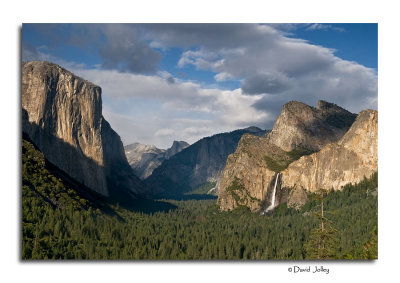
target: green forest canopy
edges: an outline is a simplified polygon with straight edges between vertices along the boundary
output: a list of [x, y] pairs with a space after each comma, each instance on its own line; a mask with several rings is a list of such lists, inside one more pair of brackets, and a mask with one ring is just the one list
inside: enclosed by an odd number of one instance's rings
[[[222, 260], [257, 259], [261, 260], [276, 259], [306, 259], [306, 246], [312, 230], [318, 226], [318, 220], [310, 214], [319, 209], [317, 201], [311, 200], [299, 211], [289, 208], [283, 203], [270, 216], [262, 216], [254, 214], [243, 208], [229, 212], [219, 212], [215, 199], [178, 201], [174, 200], [154, 201], [150, 203], [152, 209], [134, 211], [84, 194], [61, 179], [48, 168], [43, 155], [30, 143], [24, 140], [22, 154], [23, 160], [22, 175], [23, 179], [22, 194], [22, 259], [211, 259]], [[338, 259], [366, 259], [377, 258], [377, 198], [374, 192], [377, 187], [377, 174], [356, 185], [346, 185], [343, 191], [331, 192], [324, 198], [324, 207], [328, 214], [329, 219], [340, 233], [338, 245], [334, 257]]]

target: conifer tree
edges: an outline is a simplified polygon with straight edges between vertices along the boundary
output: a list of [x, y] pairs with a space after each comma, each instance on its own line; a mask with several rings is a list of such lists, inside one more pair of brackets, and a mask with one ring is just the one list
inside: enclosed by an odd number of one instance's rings
[[324, 196], [328, 192], [325, 190], [321, 189], [316, 192], [315, 197], [320, 201], [320, 205], [321, 209], [320, 214], [316, 213], [314, 214], [320, 222], [320, 226], [312, 230], [310, 236], [309, 240], [306, 245], [307, 256], [305, 257], [308, 259], [334, 259], [338, 257], [338, 244], [339, 240], [337, 236], [338, 232], [333, 226], [333, 223], [325, 217], [326, 212], [324, 210]]

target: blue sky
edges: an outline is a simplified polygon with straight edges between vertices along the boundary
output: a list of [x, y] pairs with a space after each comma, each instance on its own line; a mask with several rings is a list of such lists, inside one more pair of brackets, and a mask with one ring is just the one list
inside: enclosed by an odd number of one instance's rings
[[254, 125], [266, 129], [271, 128], [284, 103], [291, 100], [301, 101], [314, 106], [320, 98], [333, 102], [355, 113], [367, 108], [377, 108], [377, 24], [324, 24], [72, 24], [24, 24], [22, 30], [22, 46], [23, 60], [46, 60], [56, 63], [103, 88], [103, 115], [120, 135], [124, 143], [140, 142], [166, 148], [175, 140], [184, 140], [192, 143], [205, 136]]
[[318, 24], [305, 26], [297, 29], [293, 36], [294, 37], [302, 38], [308, 40], [310, 43], [320, 45], [328, 48], [332, 48], [336, 50], [335, 55], [343, 59], [357, 62], [367, 67], [377, 69], [378, 51], [378, 25], [373, 23], [368, 24], [362, 23], [364, 24], [351, 23], [353, 24]]

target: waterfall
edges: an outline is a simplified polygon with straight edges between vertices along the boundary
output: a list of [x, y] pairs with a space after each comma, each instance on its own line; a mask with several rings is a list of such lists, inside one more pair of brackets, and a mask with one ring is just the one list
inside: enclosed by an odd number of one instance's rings
[[281, 173], [277, 173], [276, 177], [273, 191], [272, 196], [271, 204], [270, 205], [265, 211], [266, 212], [270, 211], [271, 210], [275, 207], [276, 190], [278, 180], [279, 178], [279, 174]]

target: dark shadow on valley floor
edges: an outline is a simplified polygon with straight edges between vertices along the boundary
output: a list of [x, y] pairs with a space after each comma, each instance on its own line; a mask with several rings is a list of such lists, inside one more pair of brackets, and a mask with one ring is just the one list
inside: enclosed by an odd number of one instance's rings
[[[49, 172], [62, 179], [64, 183], [75, 191], [81, 197], [89, 201], [91, 207], [100, 209], [103, 213], [116, 217], [121, 221], [125, 221], [121, 215], [112, 207], [117, 205], [132, 212], [152, 213], [159, 212], [167, 212], [178, 207], [170, 203], [163, 201], [149, 199], [149, 196], [143, 197], [131, 192], [128, 188], [121, 186], [122, 187], [115, 186], [113, 182], [108, 182], [110, 196], [106, 197], [92, 190], [65, 171], [47, 159], [48, 155], [52, 156], [56, 163], [66, 163], [65, 159], [71, 162], [67, 164], [69, 170], [79, 176], [80, 170], [86, 170], [96, 172], [104, 168], [93, 160], [85, 156], [81, 151], [55, 136], [51, 133], [44, 130], [36, 124], [29, 122], [27, 111], [22, 108], [22, 121], [25, 125], [24, 129], [28, 129], [29, 133], [23, 132], [21, 137], [31, 143], [34, 147], [45, 155], [45, 166]], [[71, 161], [81, 159], [80, 163]], [[34, 140], [39, 141], [40, 146], [37, 145]], [[128, 173], [121, 177], [130, 177]], [[64, 154], [60, 154], [59, 149], [62, 149]], [[82, 164], [86, 165], [84, 168]]]
[[168, 199], [180, 201], [189, 200], [208, 200], [217, 199], [217, 196], [204, 194], [190, 194], [186, 195], [173, 196], [165, 197], [165, 196], [162, 198]]
[[123, 207], [128, 210], [132, 212], [146, 213], [147, 214], [159, 212], [168, 212], [177, 208], [177, 206], [172, 204], [171, 203], [160, 200], [142, 199], [136, 199], [134, 200], [130, 200], [129, 203], [122, 204]]

